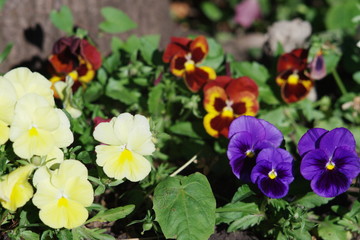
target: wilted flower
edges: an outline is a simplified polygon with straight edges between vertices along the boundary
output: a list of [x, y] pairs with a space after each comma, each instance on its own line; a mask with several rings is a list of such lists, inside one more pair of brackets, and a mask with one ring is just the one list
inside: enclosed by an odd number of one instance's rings
[[292, 173], [292, 165], [293, 159], [290, 153], [285, 150], [278, 148], [266, 148], [259, 153], [256, 160], [256, 164], [252, 170], [251, 174], [251, 178], [252, 182], [257, 184], [260, 190], [267, 196], [271, 198], [281, 198], [285, 196], [288, 192], [289, 188], [289, 184], [294, 180]]
[[261, 17], [261, 9], [258, 0], [244, 0], [236, 6], [235, 11], [235, 17], [234, 19], [237, 23], [246, 28], [250, 27], [255, 20]]
[[304, 178], [311, 181], [311, 187], [316, 194], [325, 197], [334, 197], [344, 192], [349, 188], [352, 181], [360, 172], [360, 161], [356, 151], [356, 142], [351, 132], [345, 128], [337, 128], [330, 131], [320, 128], [316, 128], [308, 130], [300, 140], [298, 146], [298, 150], [302, 158], [300, 169]]
[[310, 78], [317, 80], [324, 78], [326, 75], [327, 74], [326, 69], [325, 61], [323, 56], [322, 51], [318, 51], [315, 55], [313, 59], [309, 65], [310, 71]]
[[150, 131], [149, 122], [143, 115], [136, 115], [134, 116], [128, 113], [124, 113], [115, 118], [115, 117], [109, 122], [103, 122], [96, 126], [93, 134], [95, 139], [106, 145], [100, 145], [96, 146], [97, 162], [98, 165], [104, 167], [104, 172], [110, 177], [117, 179], [121, 179], [126, 178], [131, 181], [135, 182], [143, 179], [148, 175], [151, 170], [151, 163], [142, 155], [151, 155], [155, 149], [154, 143], [152, 141], [152, 135]]
[[13, 118], [15, 105], [16, 103], [17, 97], [16, 92], [10, 81], [5, 78], [1, 77], [0, 78], [0, 145], [4, 144], [9, 138], [9, 126], [11, 123]]
[[66, 160], [61, 163], [58, 169], [52, 172], [43, 171], [38, 173], [38, 181], [36, 185], [37, 190], [33, 198], [34, 205], [40, 209], [39, 216], [43, 223], [55, 229], [64, 227], [70, 229], [77, 227], [85, 223], [85, 222], [88, 217], [88, 212], [86, 208], [92, 204], [94, 196], [94, 194], [91, 183], [87, 180], [88, 174], [87, 169], [80, 161], [74, 160]]
[[283, 135], [275, 126], [264, 120], [249, 116], [240, 116], [231, 123], [229, 130], [229, 135], [230, 141], [228, 146], [227, 155], [229, 159], [232, 170], [235, 176], [244, 181], [249, 182], [251, 172], [256, 162], [257, 156], [261, 150], [270, 147], [279, 147], [283, 139]]
[[22, 98], [16, 103], [14, 118], [10, 128], [10, 139], [13, 143], [14, 152], [21, 158], [30, 159], [33, 155], [44, 156], [50, 153], [55, 147], [60, 148], [69, 146], [73, 141], [73, 135], [70, 129], [70, 124], [65, 114], [59, 109], [55, 109], [48, 103], [44, 97], [34, 94], [28, 94]]
[[33, 189], [31, 185], [28, 181], [29, 176], [32, 172], [35, 166], [30, 164], [28, 165], [20, 167], [6, 175], [0, 177], [0, 201], [3, 207], [11, 211], [15, 211], [18, 208], [23, 206], [30, 200], [33, 195]]
[[288, 103], [296, 102], [301, 100], [305, 98], [309, 93], [314, 84], [312, 79], [308, 77], [308, 73], [306, 72], [307, 62], [307, 50], [303, 49], [296, 49], [289, 53], [284, 54], [280, 57], [278, 61], [277, 70], [279, 74], [276, 79], [277, 84], [281, 87], [281, 95], [284, 101]]
[[254, 81], [248, 77], [242, 77], [235, 79], [225, 76], [220, 76], [215, 79], [204, 86], [204, 107], [208, 114], [204, 118], [204, 127], [209, 134], [214, 137], [221, 135], [228, 137], [228, 132], [230, 124], [234, 119], [242, 115], [256, 116], [259, 106], [257, 99], [258, 93], [258, 87]]
[[48, 58], [54, 71], [53, 76], [50, 80], [53, 83], [60, 81], [65, 81], [65, 77], [69, 75], [73, 78], [76, 83], [73, 87], [75, 91], [81, 84], [85, 84], [89, 82], [93, 79], [95, 75], [95, 71], [100, 67], [102, 62], [101, 55], [95, 46], [91, 45], [87, 40], [74, 37], [63, 37], [57, 41], [54, 45], [52, 55]]
[[23, 67], [19, 67], [12, 70], [6, 73], [3, 77], [10, 81], [14, 88], [16, 93], [17, 99], [19, 99], [29, 93], [37, 94], [45, 98], [51, 106], [55, 105], [53, 96], [53, 92], [51, 89], [51, 84], [45, 77], [40, 74], [36, 72], [32, 72], [27, 68]]
[[170, 62], [170, 69], [172, 73], [176, 76], [184, 78], [186, 84], [191, 91], [195, 92], [199, 91], [208, 80], [214, 80], [216, 77], [216, 73], [212, 68], [204, 66], [197, 66], [206, 56], [209, 50], [206, 38], [204, 36], [200, 36], [193, 40], [186, 38], [172, 37], [171, 42], [167, 47], [164, 53], [163, 57], [163, 61], [166, 63]]

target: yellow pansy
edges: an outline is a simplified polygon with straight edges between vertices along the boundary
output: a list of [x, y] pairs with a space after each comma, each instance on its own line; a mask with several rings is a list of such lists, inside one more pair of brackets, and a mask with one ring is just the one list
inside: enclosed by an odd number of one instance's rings
[[74, 160], [66, 160], [61, 163], [58, 169], [54, 171], [43, 171], [39, 173], [36, 193], [34, 194], [33, 201], [34, 205], [40, 209], [39, 216], [42, 222], [52, 228], [58, 229], [64, 227], [70, 229], [75, 228], [84, 224], [88, 217], [88, 212], [85, 207], [89, 206], [93, 203], [94, 193], [91, 184], [87, 179], [88, 175], [87, 169], [80, 161]]
[[73, 141], [73, 135], [70, 129], [70, 123], [66, 116], [60, 109], [56, 109], [51, 106], [44, 97], [39, 95], [30, 93], [19, 99], [16, 105], [14, 117], [10, 129], [10, 140], [14, 142], [13, 147], [15, 153], [20, 157], [26, 159], [30, 159], [33, 155], [44, 156], [48, 155], [55, 147], [60, 148], [69, 146]]
[[135, 182], [143, 179], [148, 175], [151, 170], [151, 163], [142, 155], [151, 155], [155, 149], [154, 143], [152, 141], [152, 136], [149, 125], [149, 121], [142, 115], [136, 115], [134, 116], [128, 113], [124, 113], [108, 122], [100, 123], [95, 129], [93, 134], [95, 139], [107, 145], [100, 145], [96, 146], [97, 162], [98, 165], [103, 167], [105, 173], [110, 177], [117, 179], [121, 179], [126, 178], [131, 181]]
[[12, 70], [8, 72], [4, 75], [4, 78], [8, 79], [11, 83], [15, 89], [18, 100], [19, 99], [29, 93], [34, 93], [38, 95], [42, 96], [48, 101], [51, 106], [54, 106], [55, 104], [53, 96], [53, 92], [51, 89], [51, 82], [47, 80], [44, 76], [36, 72], [32, 72], [27, 68], [23, 67], [19, 67]]
[[18, 208], [24, 206], [30, 199], [33, 195], [33, 189], [28, 180], [29, 175], [30, 175], [35, 167], [31, 164], [24, 166], [20, 167], [8, 174], [4, 176], [0, 177], [1, 181], [0, 182], [0, 201], [2, 206], [10, 211], [14, 211]]
[[0, 77], [0, 145], [5, 143], [9, 138], [9, 125], [10, 125], [13, 118], [15, 105], [16, 104], [17, 96], [14, 88], [10, 82], [5, 78], [4, 77]]

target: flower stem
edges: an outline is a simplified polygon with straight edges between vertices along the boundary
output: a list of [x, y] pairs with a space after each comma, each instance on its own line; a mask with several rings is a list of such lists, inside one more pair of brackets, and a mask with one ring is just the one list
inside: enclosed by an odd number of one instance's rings
[[196, 157], [197, 157], [196, 155], [194, 156], [188, 161], [178, 169], [170, 175], [170, 177], [174, 177], [175, 176], [180, 172], [183, 170], [189, 165], [193, 162], [196, 163], [197, 161]]
[[347, 91], [337, 71], [336, 70], [335, 68], [332, 72], [332, 74], [338, 87], [339, 87], [341, 94], [343, 95], [347, 94]]

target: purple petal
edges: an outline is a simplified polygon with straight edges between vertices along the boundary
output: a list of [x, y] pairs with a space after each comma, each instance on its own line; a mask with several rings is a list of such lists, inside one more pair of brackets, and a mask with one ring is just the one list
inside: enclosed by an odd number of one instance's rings
[[251, 134], [243, 131], [244, 132], [239, 132], [234, 135], [230, 140], [227, 153], [234, 175], [242, 180], [249, 181], [250, 179], [250, 173], [252, 168], [255, 164], [255, 157], [251, 159], [246, 156], [246, 152], [249, 150], [253, 150], [253, 138]]
[[269, 177], [265, 177], [258, 180], [257, 184], [260, 190], [267, 196], [271, 198], [281, 198], [287, 195], [289, 189], [289, 185], [288, 184], [283, 182], [279, 179], [277, 178], [273, 179], [267, 178]]
[[326, 169], [326, 164], [328, 163], [329, 159], [323, 150], [319, 149], [315, 149], [308, 152], [304, 157], [301, 162], [300, 169], [300, 171], [303, 177], [308, 180], [311, 180], [318, 175], [323, 173]]
[[229, 128], [229, 132], [228, 137], [230, 138], [235, 134], [239, 132], [245, 131], [251, 133], [254, 138], [254, 139], [261, 140], [265, 138], [265, 129], [264, 127], [259, 120], [254, 117], [250, 116], [245, 116], [245, 115], [239, 117], [232, 121], [232, 122]]
[[352, 134], [348, 129], [344, 128], [336, 128], [327, 133], [320, 139], [319, 148], [323, 149], [328, 156], [329, 157], [331, 157], [337, 147], [342, 147], [342, 146], [347, 148], [350, 150], [355, 152], [356, 144], [355, 140]]
[[310, 68], [310, 77], [313, 79], [317, 80], [321, 79], [325, 77], [327, 72], [326, 73], [326, 68], [324, 58], [322, 54], [317, 54], [312, 61], [309, 66]]
[[271, 162], [270, 162], [266, 160], [262, 160], [262, 161], [257, 162], [253, 169], [252, 168], [251, 176], [251, 180], [254, 184], [255, 183], [259, 180], [258, 179], [265, 177], [268, 177], [268, 173], [272, 170]]
[[339, 171], [345, 175], [350, 179], [356, 178], [360, 172], [360, 162], [359, 158], [356, 153], [350, 151], [346, 148], [342, 147], [338, 147], [335, 151], [332, 160], [335, 165], [335, 170]]
[[256, 0], [244, 0], [244, 1], [238, 4], [235, 9], [235, 17], [234, 19], [237, 23], [246, 28], [250, 27], [255, 20], [261, 16], [260, 6], [258, 1]]
[[278, 164], [276, 163], [283, 162], [287, 162], [291, 163], [293, 160], [293, 158], [290, 153], [283, 149], [271, 147], [272, 148], [268, 148], [264, 149], [258, 154], [257, 159], [256, 161], [258, 162], [259, 161], [266, 160], [271, 162], [273, 167], [274, 166]]
[[283, 182], [289, 184], [294, 180], [294, 178], [292, 172], [293, 167], [292, 163], [288, 162], [281, 162], [283, 163], [279, 163], [275, 168], [277, 175], [276, 179], [277, 178]]
[[283, 140], [283, 136], [280, 130], [279, 130], [272, 124], [262, 119], [259, 119], [260, 123], [262, 124], [265, 129], [265, 135], [264, 140], [271, 141], [269, 142], [273, 143], [274, 147], [279, 147], [281, 143]]
[[302, 155], [302, 158], [304, 154], [311, 150], [318, 148], [319, 139], [326, 133], [328, 132], [327, 130], [320, 128], [313, 128], [309, 130], [300, 138], [298, 145], [298, 151], [301, 157]]
[[323, 173], [316, 176], [314, 178], [311, 182], [311, 187], [316, 194], [323, 197], [334, 197], [342, 193], [343, 193], [350, 187], [351, 181], [347, 176], [338, 171], [324, 171]]

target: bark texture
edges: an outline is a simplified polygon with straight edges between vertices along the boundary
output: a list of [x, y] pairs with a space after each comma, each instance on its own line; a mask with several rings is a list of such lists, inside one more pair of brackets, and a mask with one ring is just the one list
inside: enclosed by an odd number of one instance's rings
[[[52, 9], [59, 9], [63, 5], [68, 6], [73, 13], [75, 25], [87, 30], [102, 54], [107, 54], [110, 49], [110, 40], [112, 36], [118, 36], [125, 40], [129, 35], [134, 34], [139, 36], [147, 34], [161, 34], [161, 45], [164, 46], [168, 41], [171, 35], [175, 34], [177, 28], [169, 16], [169, 1], [165, 0], [7, 0], [3, 8], [0, 13], [0, 53], [8, 43], [13, 43], [14, 45], [12, 50], [6, 61], [0, 65], [0, 73], [5, 72], [16, 66], [27, 66], [34, 70], [41, 71], [44, 62], [51, 52], [53, 43], [66, 34], [59, 30], [50, 22], [49, 15]], [[138, 24], [138, 28], [123, 34], [114, 35], [101, 33], [98, 28], [98, 24], [103, 21], [100, 11], [103, 6], [111, 6], [120, 9], [126, 13]]]

